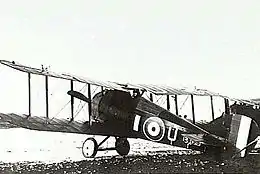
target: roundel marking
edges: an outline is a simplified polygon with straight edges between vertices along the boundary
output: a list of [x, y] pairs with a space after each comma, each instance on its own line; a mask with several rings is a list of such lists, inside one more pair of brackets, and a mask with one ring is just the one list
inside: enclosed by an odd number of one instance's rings
[[143, 125], [143, 132], [147, 139], [148, 139], [152, 141], [159, 141], [164, 137], [165, 131], [165, 126], [163, 120], [158, 117], [148, 117], [150, 118], [146, 119]]
[[150, 122], [152, 123], [148, 124], [147, 129], [149, 134], [154, 137], [159, 135], [160, 131], [160, 125], [156, 122]]

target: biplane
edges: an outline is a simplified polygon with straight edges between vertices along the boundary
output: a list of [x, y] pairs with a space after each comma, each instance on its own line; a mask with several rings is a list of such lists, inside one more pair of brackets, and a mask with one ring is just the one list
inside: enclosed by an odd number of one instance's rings
[[[28, 114], [19, 115], [14, 113], [8, 114], [0, 113], [0, 127], [9, 128], [21, 127], [34, 130], [96, 135], [101, 135], [106, 137], [99, 143], [93, 138], [87, 138], [82, 145], [82, 152], [85, 157], [94, 157], [98, 151], [107, 150], [116, 150], [118, 154], [123, 156], [128, 154], [130, 149], [128, 138], [137, 138], [179, 147], [186, 148], [202, 152], [216, 155], [227, 154], [239, 155], [243, 157], [251, 150], [258, 140], [260, 119], [259, 100], [250, 100], [236, 99], [203, 89], [197, 89], [191, 90], [159, 85], [129, 84], [119, 84], [121, 83], [99, 81], [64, 73], [56, 73], [43, 68], [34, 68], [20, 64], [14, 61], [0, 60], [1, 64], [28, 74], [28, 91], [29, 97], [28, 110]], [[71, 89], [67, 93], [71, 99], [71, 115], [70, 120], [53, 118], [49, 118], [48, 95], [48, 78], [57, 78], [66, 80], [70, 82]], [[31, 75], [45, 76], [46, 117], [35, 116], [31, 114]], [[194, 102], [193, 96], [208, 96], [211, 102], [212, 116], [213, 120], [208, 123], [199, 123], [195, 121]], [[192, 121], [179, 116], [178, 111], [178, 96], [187, 95], [191, 97], [192, 111]], [[82, 123], [74, 120], [74, 100], [76, 99], [87, 103], [89, 112], [88, 116], [88, 121]], [[225, 106], [225, 110], [221, 116], [215, 119], [214, 114], [213, 97], [222, 97]], [[153, 102], [153, 95], [161, 95], [166, 96], [167, 102], [166, 108], [161, 107]], [[87, 83], [88, 91], [87, 95], [73, 89], [73, 82]], [[102, 144], [111, 137], [115, 137], [115, 146], [108, 148], [101, 148]], [[101, 91], [92, 96], [90, 90], [93, 85], [101, 88]], [[170, 111], [170, 97], [174, 99], [175, 105], [175, 113]], [[143, 97], [143, 93], [149, 93], [149, 100]], [[236, 102], [230, 106], [229, 101]]]

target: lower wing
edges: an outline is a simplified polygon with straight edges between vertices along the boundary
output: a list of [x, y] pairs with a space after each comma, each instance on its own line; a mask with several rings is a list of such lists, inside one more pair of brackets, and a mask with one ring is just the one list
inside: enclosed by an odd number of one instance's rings
[[58, 118], [49, 119], [41, 117], [37, 117], [37, 116], [30, 117], [23, 115], [19, 115], [11, 113], [12, 114], [6, 114], [0, 113], [0, 128], [23, 128], [35, 130], [46, 131], [60, 132], [73, 133], [77, 133], [84, 134], [86, 131], [87, 125], [86, 127], [84, 123], [82, 123], [75, 121], [69, 121], [65, 119], [56, 119]]

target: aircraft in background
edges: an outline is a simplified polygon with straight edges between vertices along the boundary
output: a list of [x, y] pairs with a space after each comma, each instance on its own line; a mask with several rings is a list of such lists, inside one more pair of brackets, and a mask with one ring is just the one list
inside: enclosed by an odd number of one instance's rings
[[[179, 147], [182, 147], [218, 156], [222, 154], [240, 155], [242, 157], [248, 154], [258, 140], [260, 119], [259, 101], [255, 100], [248, 100], [236, 99], [225, 96], [203, 89], [194, 89], [193, 91], [166, 86], [137, 84], [123, 84], [112, 82], [103, 82], [90, 79], [69, 74], [61, 74], [52, 72], [44, 68], [34, 68], [20, 64], [14, 61], [0, 60], [1, 64], [23, 72], [28, 74], [28, 89], [29, 93], [28, 114], [20, 115], [14, 113], [8, 114], [0, 113], [0, 128], [11, 128], [20, 127], [34, 130], [60, 132], [107, 136], [99, 143], [93, 138], [87, 138], [82, 145], [82, 152], [85, 157], [94, 157], [98, 151], [105, 150], [116, 150], [119, 155], [128, 155], [130, 148], [127, 138], [137, 138]], [[53, 118], [49, 118], [48, 89], [48, 78], [57, 78], [70, 81], [71, 87], [67, 94], [71, 96], [71, 120]], [[31, 113], [31, 75], [40, 75], [45, 76], [46, 106], [46, 117], [33, 116]], [[194, 105], [194, 96], [209, 96], [211, 103], [212, 115], [213, 121], [204, 124], [195, 122]], [[192, 111], [193, 120], [188, 120], [179, 116], [177, 101], [179, 95], [191, 95]], [[74, 120], [74, 98], [88, 103], [89, 117], [88, 121], [83, 123]], [[225, 104], [225, 112], [219, 117], [214, 120], [213, 97], [222, 97]], [[73, 82], [79, 82], [87, 84], [88, 88], [88, 96], [73, 89]], [[167, 108], [163, 108], [153, 102], [153, 95], [161, 95], [166, 96], [167, 102]], [[116, 139], [114, 147], [110, 148], [101, 148], [102, 144], [110, 137], [114, 137]], [[101, 88], [101, 92], [96, 93], [92, 98], [91, 93], [91, 86], [95, 85]], [[173, 97], [175, 102], [175, 113], [170, 112], [170, 97]], [[150, 94], [150, 100], [143, 98], [144, 92]], [[230, 100], [235, 101], [235, 104], [229, 105]]]

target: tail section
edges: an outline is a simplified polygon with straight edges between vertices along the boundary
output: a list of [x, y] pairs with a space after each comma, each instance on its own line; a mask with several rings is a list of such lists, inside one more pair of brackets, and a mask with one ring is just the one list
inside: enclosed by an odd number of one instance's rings
[[[259, 124], [260, 126], [260, 110], [252, 107], [252, 106], [234, 104], [230, 107], [231, 111], [234, 115], [232, 118], [231, 125], [231, 129], [229, 139], [229, 141], [237, 144], [235, 144], [237, 148], [242, 150], [240, 153], [242, 157], [248, 152], [253, 149], [256, 144], [258, 139], [259, 139], [260, 133]], [[239, 122], [239, 128], [237, 128], [237, 123]], [[246, 149], [244, 150], [240, 149], [242, 148]]]
[[253, 149], [256, 143], [257, 142], [253, 143], [259, 135], [259, 128], [258, 126], [259, 124], [255, 119], [256, 116], [248, 113], [254, 113], [252, 112], [248, 112], [248, 110], [245, 114], [244, 110], [239, 110], [242, 112], [235, 112], [238, 111], [231, 108], [231, 114], [223, 114], [222, 116], [207, 124], [202, 126], [205, 129], [213, 134], [215, 134], [222, 137], [226, 139], [228, 144], [230, 144], [233, 148], [232, 153], [235, 151], [240, 157], [244, 157], [249, 151]]

